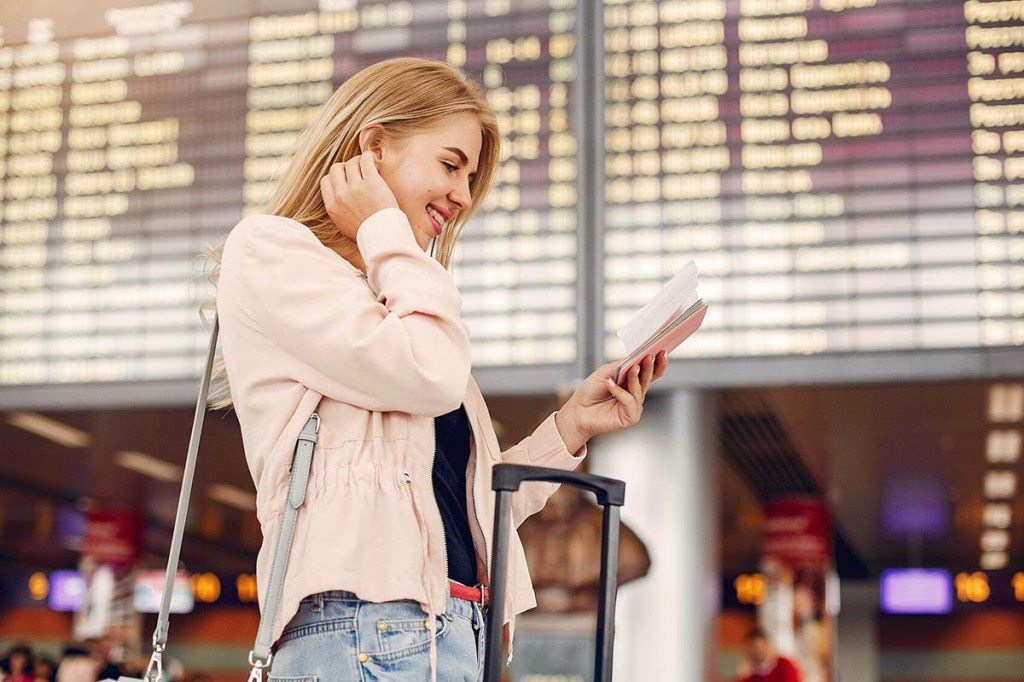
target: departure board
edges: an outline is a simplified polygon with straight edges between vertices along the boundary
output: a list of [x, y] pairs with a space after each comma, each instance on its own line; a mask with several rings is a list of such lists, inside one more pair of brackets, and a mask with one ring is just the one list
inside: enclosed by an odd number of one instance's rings
[[701, 331], [676, 351], [688, 360], [682, 382], [705, 371], [709, 383], [771, 375], [756, 358], [871, 357], [903, 352], [961, 350], [973, 356], [1024, 346], [1024, 9], [1020, 0], [609, 0], [593, 5], [571, 0], [280, 0], [67, 2], [39, 0], [0, 5], [0, 388], [0, 406], [19, 404], [11, 389], [192, 381], [201, 369], [207, 333], [196, 307], [211, 291], [192, 276], [202, 268], [197, 253], [220, 242], [243, 215], [258, 211], [308, 120], [346, 77], [381, 58], [410, 55], [447, 60], [483, 85], [500, 121], [504, 149], [496, 184], [460, 239], [453, 266], [472, 340], [474, 367], [491, 375], [490, 390], [547, 390], [588, 370], [584, 363], [623, 355], [614, 332], [690, 258], [696, 262], [709, 313]]
[[576, 142], [569, 124], [575, 76], [575, 0], [397, 1], [314, 0], [310, 2], [237, 2], [87, 3], [77, 8], [58, 2], [0, 7], [0, 384], [4, 386], [193, 379], [201, 371], [208, 332], [199, 317], [197, 302], [211, 291], [190, 277], [201, 270], [200, 251], [221, 241], [243, 215], [258, 211], [295, 146], [299, 133], [342, 81], [368, 64], [399, 55], [449, 61], [485, 87], [503, 133], [502, 161], [493, 190], [461, 236], [452, 273], [463, 294], [463, 315], [471, 331], [475, 367], [570, 366], [577, 358]]
[[702, 330], [677, 350], [677, 355], [695, 357], [791, 356], [955, 348], [1020, 347], [1024, 340], [1024, 4], [1018, 1], [876, 0], [677, 0], [620, 2], [604, 0], [605, 159], [603, 261], [604, 356], [614, 358], [624, 351], [613, 333], [691, 257], [699, 268], [701, 294], [710, 307]]

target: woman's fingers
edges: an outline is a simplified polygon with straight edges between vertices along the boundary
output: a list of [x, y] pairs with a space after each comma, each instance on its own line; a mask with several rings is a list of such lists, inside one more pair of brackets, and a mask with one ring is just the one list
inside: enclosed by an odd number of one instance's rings
[[320, 187], [325, 207], [329, 215], [335, 215], [338, 210], [338, 205], [336, 199], [330, 174], [322, 177], [320, 181]]
[[667, 353], [665, 351], [661, 351], [656, 357], [656, 366], [653, 379], [656, 380], [662, 376], [663, 376], [667, 369], [668, 363]]
[[[609, 378], [605, 381], [609, 391], [614, 398], [625, 406], [630, 407], [634, 402], [632, 394], [629, 390], [615, 383], [613, 379]], [[632, 369], [627, 373], [631, 376], [627, 378], [627, 382], [632, 379]]]
[[641, 406], [643, 398], [643, 391], [641, 383], [641, 374], [643, 370], [642, 366], [643, 362], [641, 362], [632, 369], [630, 371], [627, 383], [628, 389], [636, 406]]
[[621, 403], [626, 410], [627, 418], [627, 426], [635, 421], [632, 416], [636, 409], [636, 398], [633, 393], [629, 388], [629, 383], [637, 380], [633, 375], [633, 370], [629, 371], [630, 376], [626, 380], [627, 387], [625, 388], [611, 381], [608, 382], [608, 389], [617, 401]]
[[345, 163], [334, 163], [329, 170], [328, 175], [331, 179], [333, 189], [336, 194], [348, 185]]
[[645, 395], [653, 379], [655, 367], [655, 360], [654, 356], [649, 355], [644, 358], [642, 363], [641, 378], [641, 384], [643, 395]]
[[342, 235], [351, 240], [355, 240], [359, 227], [371, 215], [384, 208], [399, 206], [392, 191], [375, 167], [374, 156], [370, 151], [338, 163], [333, 163], [320, 183], [325, 209]]
[[367, 179], [373, 178], [379, 174], [376, 167], [374, 154], [370, 151], [366, 151], [359, 156], [359, 162], [362, 178]]
[[362, 155], [352, 157], [352, 158], [345, 162], [345, 170], [347, 179], [350, 184], [355, 183], [363, 179], [363, 175], [361, 171], [360, 166]]

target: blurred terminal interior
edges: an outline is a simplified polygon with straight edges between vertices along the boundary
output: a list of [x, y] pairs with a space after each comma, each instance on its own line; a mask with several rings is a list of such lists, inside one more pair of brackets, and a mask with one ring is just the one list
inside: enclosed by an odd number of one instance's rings
[[[879, 680], [1015, 679], [1024, 648], [1024, 577], [1020, 571], [1021, 524], [992, 522], [993, 513], [1019, 519], [1024, 512], [1020, 495], [1011, 494], [1004, 513], [990, 472], [1001, 463], [1019, 461], [1020, 437], [1004, 439], [1022, 419], [1024, 384], [976, 382], [728, 390], [712, 394], [717, 413], [714, 451], [705, 454], [716, 462], [721, 609], [715, 620], [718, 679], [731, 679], [742, 657], [744, 637], [756, 623], [755, 607], [765, 596], [760, 574], [762, 502], [793, 495], [824, 498], [831, 509], [835, 563], [840, 582], [839, 650], [867, 647], [875, 661]], [[0, 460], [0, 643], [32, 642], [38, 651], [58, 656], [72, 629], [72, 613], [59, 611], [61, 570], [78, 567], [85, 513], [91, 509], [136, 510], [146, 527], [140, 567], [161, 572], [176, 506], [191, 410], [150, 408], [85, 411], [10, 412], [3, 415], [0, 436], [5, 455]], [[172, 616], [172, 651], [217, 681], [239, 676], [258, 623], [252, 568], [261, 537], [235, 415], [214, 412], [206, 422], [182, 563], [190, 574], [194, 598], [193, 612]], [[884, 613], [879, 602], [879, 578], [886, 570], [905, 567], [943, 568], [952, 579], [953, 602], [943, 615]], [[492, 398], [492, 415], [503, 446], [516, 442], [559, 403], [556, 396]], [[659, 543], [632, 519], [628, 503], [622, 517], [657, 561]], [[843, 632], [845, 610], [866, 614], [871, 624], [866, 633]], [[156, 622], [149, 614], [141, 622], [144, 637]], [[1006, 542], [994, 541], [993, 526], [1006, 532]], [[971, 677], [977, 670], [990, 670], [986, 677]]]

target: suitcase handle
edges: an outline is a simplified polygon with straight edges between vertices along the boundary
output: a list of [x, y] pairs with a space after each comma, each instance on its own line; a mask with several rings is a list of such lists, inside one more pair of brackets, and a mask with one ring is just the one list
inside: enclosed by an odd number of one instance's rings
[[593, 492], [603, 508], [601, 563], [594, 682], [611, 682], [613, 645], [615, 630], [614, 616], [616, 599], [619, 544], [619, 512], [624, 500], [625, 485], [623, 481], [600, 476], [526, 465], [498, 464], [493, 467], [492, 487], [496, 494], [490, 588], [490, 603], [487, 614], [484, 675], [484, 682], [499, 682], [501, 678], [500, 666], [505, 593], [507, 588], [506, 572], [510, 543], [512, 508], [512, 493], [516, 492], [523, 481], [538, 481], [564, 483]]
[[497, 464], [493, 469], [492, 490], [516, 492], [523, 481], [540, 481], [567, 484], [593, 492], [596, 496], [599, 504], [604, 508], [610, 505], [619, 506], [624, 505], [625, 482], [593, 474], [579, 473], [534, 466], [506, 464]]

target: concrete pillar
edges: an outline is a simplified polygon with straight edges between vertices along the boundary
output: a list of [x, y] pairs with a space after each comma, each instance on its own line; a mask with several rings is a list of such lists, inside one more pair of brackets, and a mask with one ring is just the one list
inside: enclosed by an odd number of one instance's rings
[[626, 494], [622, 517], [647, 545], [652, 563], [648, 576], [622, 588], [618, 597], [616, 646], [614, 655], [615, 681], [629, 682], [636, 680], [679, 680], [712, 682], [717, 679], [715, 642], [720, 590], [716, 428], [717, 413], [713, 399], [697, 392], [677, 391], [648, 397], [640, 423], [627, 430], [595, 439], [590, 446], [590, 472], [626, 480]]
[[838, 682], [879, 682], [879, 649], [877, 636], [878, 584], [874, 581], [842, 581], [840, 588], [840, 609], [835, 640], [838, 676]]

